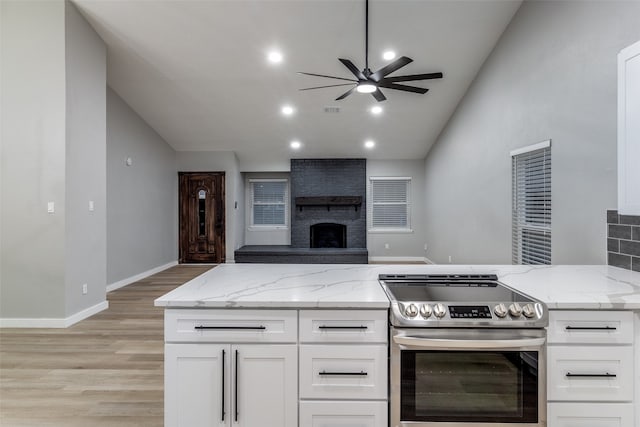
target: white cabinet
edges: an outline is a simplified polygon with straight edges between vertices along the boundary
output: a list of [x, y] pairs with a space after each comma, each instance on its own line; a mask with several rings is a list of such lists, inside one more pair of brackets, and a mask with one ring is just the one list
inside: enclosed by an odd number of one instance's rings
[[300, 404], [300, 427], [388, 427], [387, 414], [387, 402], [345, 401], [302, 401]]
[[[217, 312], [213, 310], [168, 310], [165, 319], [167, 342], [165, 346], [165, 427], [296, 427], [298, 423], [298, 400], [297, 385], [298, 379], [297, 312], [260, 311], [244, 310]], [[288, 344], [277, 341], [293, 341]]]
[[629, 215], [640, 215], [640, 166], [640, 120], [637, 119], [640, 115], [640, 41], [620, 51], [618, 58], [618, 210], [620, 214]]
[[299, 380], [300, 408], [300, 427], [388, 427], [388, 347], [387, 343], [388, 327], [386, 310], [300, 310]]
[[634, 427], [634, 380], [635, 375], [634, 358], [634, 313], [629, 311], [553, 311], [549, 312], [547, 389], [548, 407], [548, 427]]

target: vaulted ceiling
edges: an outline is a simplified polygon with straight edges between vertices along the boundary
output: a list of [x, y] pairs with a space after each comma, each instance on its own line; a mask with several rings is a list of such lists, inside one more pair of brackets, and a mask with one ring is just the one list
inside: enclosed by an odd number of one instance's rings
[[[296, 74], [300, 71], [353, 78], [337, 58], [351, 59], [358, 68], [364, 68], [365, 34], [364, 0], [122, 0], [72, 0], [108, 45], [108, 84], [151, 126], [176, 150], [235, 151], [242, 163], [254, 165], [288, 158], [353, 157], [376, 159], [415, 159], [424, 158], [519, 6], [521, 0], [371, 0], [369, 7], [369, 66], [374, 71], [389, 62], [382, 59], [382, 51], [389, 49], [415, 60], [394, 74], [443, 72], [445, 78], [412, 83], [430, 90], [424, 95], [385, 89], [386, 101], [377, 103], [371, 95], [355, 93], [340, 102], [334, 100], [349, 87], [339, 87], [305, 91], [299, 89], [314, 86], [337, 84], [341, 81]], [[265, 58], [273, 48], [282, 52], [283, 62], [273, 65]], [[286, 104], [293, 106], [295, 113], [284, 117], [280, 108]], [[300, 140], [302, 146], [297, 152], [288, 147], [291, 140]], [[368, 110], [374, 105], [383, 106], [383, 112], [376, 116]], [[367, 138], [376, 141], [373, 150], [362, 145]], [[325, 112], [326, 107], [339, 107], [339, 112]]]

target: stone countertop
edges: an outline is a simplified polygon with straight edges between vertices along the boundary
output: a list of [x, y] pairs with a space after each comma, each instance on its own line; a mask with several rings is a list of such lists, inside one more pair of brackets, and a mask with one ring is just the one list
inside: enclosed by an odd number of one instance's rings
[[389, 302], [377, 279], [379, 274], [424, 274], [489, 273], [496, 274], [500, 281], [546, 303], [550, 309], [640, 309], [640, 273], [604, 265], [564, 265], [542, 266], [482, 265], [432, 265], [276, 264], [223, 264], [199, 276], [156, 300], [154, 305], [169, 308], [383, 308], [389, 307]]

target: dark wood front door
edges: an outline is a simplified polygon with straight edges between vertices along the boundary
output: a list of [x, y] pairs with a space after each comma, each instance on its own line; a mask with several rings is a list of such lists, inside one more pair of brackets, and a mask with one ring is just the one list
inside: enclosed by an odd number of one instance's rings
[[180, 263], [225, 263], [225, 172], [197, 173], [179, 172], [180, 234], [179, 238], [180, 244]]

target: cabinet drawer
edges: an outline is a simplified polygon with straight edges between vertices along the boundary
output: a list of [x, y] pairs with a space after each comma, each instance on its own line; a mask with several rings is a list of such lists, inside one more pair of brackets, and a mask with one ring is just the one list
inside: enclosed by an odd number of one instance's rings
[[241, 310], [223, 309], [219, 310], [205, 309], [170, 309], [165, 311], [165, 341], [170, 342], [224, 342], [228, 343], [247, 342], [261, 343], [266, 342], [293, 343], [297, 342], [297, 312], [293, 310]]
[[634, 412], [633, 404], [603, 404], [581, 403], [548, 403], [548, 427], [633, 427], [635, 422], [633, 420]]
[[300, 404], [300, 426], [309, 427], [387, 427], [387, 401], [376, 402], [350, 401], [321, 401], [317, 402], [307, 401], [302, 401]]
[[631, 401], [633, 397], [633, 379], [634, 375], [633, 358], [633, 346], [549, 346], [548, 351], [548, 400], [555, 401]]
[[301, 310], [300, 315], [300, 342], [346, 342], [350, 343], [357, 342], [386, 343], [388, 334], [387, 323], [387, 311], [378, 310], [353, 311], [349, 310]]
[[300, 399], [387, 399], [387, 345], [301, 345], [300, 350]]
[[557, 343], [629, 344], [633, 342], [633, 312], [629, 311], [553, 311], [549, 313], [548, 343]]

